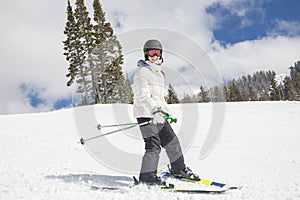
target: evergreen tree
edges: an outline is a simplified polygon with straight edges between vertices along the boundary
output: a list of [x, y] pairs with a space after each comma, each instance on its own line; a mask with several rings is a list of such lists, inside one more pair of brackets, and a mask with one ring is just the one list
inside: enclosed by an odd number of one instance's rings
[[300, 61], [297, 61], [294, 65], [295, 71], [299, 73], [300, 75]]
[[242, 100], [240, 92], [238, 88], [235, 80], [233, 80], [229, 85], [229, 98], [231, 102], [235, 102], [240, 101]]
[[213, 89], [213, 96], [212, 101], [215, 102], [222, 102], [226, 101], [225, 97], [223, 96], [222, 91], [219, 86], [215, 86]]
[[280, 99], [280, 89], [278, 85], [277, 84], [277, 80], [276, 82], [275, 77], [273, 77], [271, 81], [270, 90], [270, 100], [275, 101], [281, 100]]
[[126, 103], [133, 104], [134, 102], [134, 96], [133, 92], [129, 79], [127, 72], [126, 75], [124, 86], [125, 90], [124, 93], [125, 91], [125, 99], [126, 100], [122, 101], [122, 103]]
[[225, 101], [228, 102], [230, 102], [230, 94], [229, 90], [225, 84], [223, 87], [223, 92], [225, 97]]
[[248, 94], [247, 94], [245, 89], [243, 88], [242, 90], [241, 97], [240, 101], [248, 101], [249, 99]]
[[[94, 12], [94, 21], [97, 23], [94, 26], [94, 34], [93, 34], [96, 45], [92, 53], [93, 55], [93, 62], [97, 69], [94, 73], [94, 77], [100, 77], [100, 80], [95, 78], [95, 83], [97, 83], [96, 91], [95, 92], [98, 97], [100, 103], [121, 102], [120, 98], [122, 97], [122, 92], [125, 88], [120, 89], [120, 87], [125, 87], [124, 82], [125, 79], [122, 70], [120, 66], [123, 62], [122, 48], [117, 38], [113, 33], [113, 30], [109, 22], [106, 22], [105, 18], [105, 14], [99, 1], [100, 0], [94, 0], [93, 4]], [[112, 91], [115, 87], [119, 87], [119, 89], [115, 91], [121, 91], [120, 95]]]
[[80, 66], [84, 61], [82, 58], [82, 48], [80, 45], [80, 41], [78, 40], [79, 36], [78, 32], [78, 28], [76, 25], [74, 14], [69, 0], [68, 0], [67, 11], [67, 20], [65, 28], [64, 33], [67, 37], [67, 38], [64, 42], [63, 40], [64, 48], [64, 55], [66, 56], [66, 60], [69, 62], [68, 73], [66, 76], [70, 78], [68, 82], [67, 81], [67, 86], [71, 86], [73, 83], [77, 75], [79, 70], [78, 66]]
[[170, 83], [168, 87], [167, 103], [170, 104], [178, 104], [179, 102], [179, 100], [174, 88]]
[[[133, 92], [128, 80], [126, 83], [122, 70], [121, 65], [123, 62], [122, 47], [114, 34], [110, 23], [105, 21], [105, 14], [103, 11], [99, 0], [94, 0], [93, 4], [94, 12], [94, 18], [95, 25], [92, 24], [86, 7], [83, 0], [76, 0], [75, 4], [76, 6], [74, 13], [73, 12], [69, 1], [68, 0], [67, 13], [67, 21], [64, 33], [68, 37], [64, 42], [64, 54], [69, 62], [69, 72], [66, 76], [70, 78], [67, 84], [69, 87], [76, 80], [78, 93], [82, 94], [83, 99], [81, 104], [105, 103], [118, 102], [122, 102], [123, 97], [126, 89], [129, 96]], [[116, 91], [122, 92], [119, 95]], [[127, 101], [132, 102], [132, 99]]]
[[256, 101], [257, 99], [257, 94], [253, 86], [251, 84], [249, 87], [249, 99], [252, 101]]
[[[300, 65], [300, 61], [297, 61], [294, 65], [289, 68], [290, 70], [290, 79], [291, 80], [287, 79], [284, 81], [286, 81], [284, 85], [284, 90], [285, 90], [284, 94], [288, 96], [286, 98], [287, 100], [291, 99], [290, 95], [293, 95], [293, 100], [300, 100]], [[290, 81], [294, 85], [292, 86], [290, 86]]]
[[131, 87], [130, 82], [128, 78], [128, 74], [126, 74], [126, 79], [122, 74], [118, 81], [118, 83], [115, 87], [114, 85], [112, 96], [110, 103], [124, 103], [133, 104], [133, 92]]
[[294, 75], [294, 85], [296, 93], [295, 92], [295, 97], [294, 99], [298, 101], [300, 100], [300, 74], [296, 71]]
[[291, 78], [289, 77], [285, 77], [284, 84], [284, 99], [290, 101], [294, 100], [296, 95], [296, 91], [292, 82]]
[[90, 17], [88, 16], [89, 14], [85, 5], [84, 0], [76, 0], [75, 4], [76, 6], [74, 13], [74, 14], [76, 21], [76, 26], [78, 30], [78, 36], [77, 40], [81, 50], [81, 54], [80, 55], [81, 59], [81, 63], [77, 66], [78, 68], [78, 76], [76, 81], [78, 85], [77, 92], [83, 94], [83, 99], [82, 104], [84, 105], [89, 104], [93, 102], [93, 99], [91, 99], [91, 93], [93, 92], [93, 88], [91, 85], [91, 81], [90, 72], [91, 70], [86, 61], [88, 57], [92, 50], [93, 50], [94, 46], [92, 38], [92, 26]]
[[260, 95], [259, 93], [259, 100], [262, 101], [269, 101], [270, 99], [270, 97], [267, 91], [265, 90], [264, 89]]
[[291, 80], [294, 81], [295, 74], [296, 72], [294, 67], [292, 65], [290, 68], [289, 66]]
[[209, 102], [210, 100], [208, 93], [208, 91], [206, 91], [203, 87], [202, 85], [200, 88], [200, 93], [199, 91], [198, 98], [199, 96], [198, 102]]
[[184, 98], [180, 101], [183, 103], [193, 103], [192, 99], [188, 94], [184, 94]]

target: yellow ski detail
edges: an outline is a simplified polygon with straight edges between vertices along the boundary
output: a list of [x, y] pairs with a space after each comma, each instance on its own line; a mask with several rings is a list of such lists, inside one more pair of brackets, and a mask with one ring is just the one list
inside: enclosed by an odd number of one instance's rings
[[201, 179], [199, 182], [205, 185], [211, 185], [213, 182], [209, 180]]

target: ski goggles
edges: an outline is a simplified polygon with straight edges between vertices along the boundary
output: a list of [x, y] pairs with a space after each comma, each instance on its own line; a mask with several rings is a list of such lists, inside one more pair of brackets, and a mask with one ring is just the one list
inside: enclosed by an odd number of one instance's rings
[[145, 52], [145, 54], [151, 57], [154, 57], [155, 55], [159, 57], [161, 56], [161, 50], [149, 50]]

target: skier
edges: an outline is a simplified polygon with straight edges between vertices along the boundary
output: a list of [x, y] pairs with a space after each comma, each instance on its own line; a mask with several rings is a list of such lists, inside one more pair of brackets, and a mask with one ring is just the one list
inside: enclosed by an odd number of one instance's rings
[[164, 182], [156, 175], [161, 147], [165, 149], [171, 165], [170, 173], [177, 177], [183, 177], [195, 180], [200, 180], [198, 175], [194, 174], [185, 164], [184, 159], [179, 141], [168, 121], [164, 117], [168, 111], [167, 104], [164, 98], [164, 79], [165, 75], [162, 69], [163, 60], [162, 55], [163, 49], [161, 44], [158, 40], [153, 39], [146, 41], [143, 48], [145, 60], [139, 60], [137, 64], [139, 67], [134, 75], [134, 117], [136, 117], [139, 124], [151, 120], [154, 122], [145, 125], [139, 126], [145, 143], [145, 153], [143, 157], [139, 178], [139, 182], [151, 185], [164, 185]]

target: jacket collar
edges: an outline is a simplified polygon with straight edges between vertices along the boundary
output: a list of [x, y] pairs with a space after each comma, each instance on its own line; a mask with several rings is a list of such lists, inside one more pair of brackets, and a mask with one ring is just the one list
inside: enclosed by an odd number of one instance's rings
[[148, 68], [155, 73], [160, 74], [161, 74], [165, 75], [161, 67], [162, 66], [154, 63], [152, 63], [149, 61], [139, 60], [137, 64], [137, 66], [142, 67], [146, 67]]

